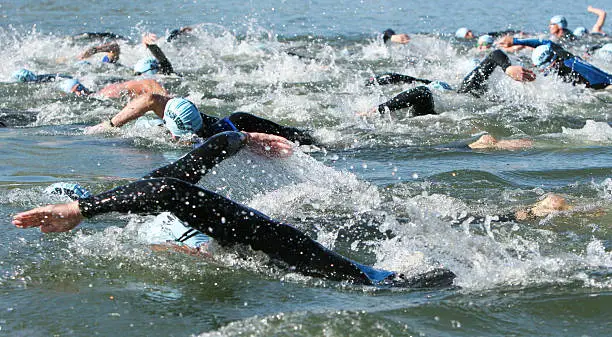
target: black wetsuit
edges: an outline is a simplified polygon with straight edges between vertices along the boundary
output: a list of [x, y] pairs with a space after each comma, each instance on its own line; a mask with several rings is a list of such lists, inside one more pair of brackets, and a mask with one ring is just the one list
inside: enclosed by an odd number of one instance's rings
[[434, 103], [433, 96], [430, 89], [424, 86], [420, 86], [404, 91], [394, 97], [388, 101], [379, 105], [378, 107], [378, 111], [381, 115], [393, 111], [411, 107], [413, 110], [412, 115], [413, 117], [432, 114], [436, 114], [434, 107]]
[[504, 72], [511, 64], [511, 63], [507, 55], [501, 50], [495, 50], [488, 55], [485, 59], [464, 78], [460, 87], [458, 90], [459, 93], [469, 93], [477, 97], [484, 93], [487, 89], [487, 80], [498, 65]]
[[427, 273], [408, 278], [387, 271], [374, 269], [354, 262], [324, 247], [291, 225], [274, 220], [251, 208], [239, 204], [196, 185], [203, 174], [225, 158], [234, 154], [245, 145], [245, 136], [237, 132], [226, 132], [214, 136], [201, 146], [175, 162], [152, 172], [140, 180], [91, 197], [79, 199], [79, 207], [82, 215], [87, 218], [110, 212], [146, 214], [154, 214], [166, 211], [171, 212], [181, 220], [199, 231], [212, 237], [223, 245], [245, 244], [285, 263], [301, 273], [336, 280], [344, 280], [367, 285], [375, 284], [417, 287], [449, 286], [455, 275], [447, 269], [436, 269]]
[[283, 126], [266, 119], [244, 112], [235, 112], [224, 118], [220, 118], [200, 113], [203, 120], [203, 127], [198, 131], [197, 135], [203, 138], [208, 138], [218, 133], [226, 131], [235, 131], [254, 132], [271, 134], [280, 136], [292, 141], [297, 142], [301, 145], [312, 145], [317, 143], [313, 137], [306, 131], [293, 127]]
[[430, 80], [417, 78], [407, 75], [400, 74], [396, 73], [383, 73], [385, 74], [380, 74], [370, 78], [366, 82], [366, 86], [374, 85], [376, 84], [380, 85], [397, 84], [408, 83], [408, 84], [417, 82], [426, 84], [430, 84], [432, 81]]

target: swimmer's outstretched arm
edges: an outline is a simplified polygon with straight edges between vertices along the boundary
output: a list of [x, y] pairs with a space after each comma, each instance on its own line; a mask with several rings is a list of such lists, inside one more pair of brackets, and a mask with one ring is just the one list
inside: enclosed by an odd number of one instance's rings
[[85, 59], [90, 57], [97, 53], [106, 52], [109, 58], [109, 63], [116, 63], [119, 59], [120, 53], [120, 49], [119, 45], [115, 42], [111, 42], [97, 46], [91, 47], [86, 50], [77, 57], [80, 59]]
[[110, 212], [146, 214], [155, 214], [166, 211], [171, 212], [190, 226], [214, 238], [222, 245], [245, 244], [284, 262], [298, 271], [308, 275], [324, 277], [334, 280], [345, 280], [362, 284], [373, 284], [367, 275], [352, 261], [324, 247], [291, 225], [276, 221], [253, 209], [239, 204], [198, 186], [173, 178], [142, 180], [125, 185], [89, 198], [85, 198], [71, 203], [45, 206], [18, 214], [13, 219], [13, 224], [20, 228], [39, 227], [44, 232], [64, 232], [75, 228], [83, 219]]
[[607, 14], [605, 10], [592, 7], [593, 6], [588, 6], [587, 11], [597, 15], [598, 17], [597, 21], [596, 22], [592, 28], [591, 31], [592, 32], [604, 34], [604, 32], [602, 29], [605, 23], [606, 17]]
[[139, 96], [127, 103], [125, 107], [108, 121], [86, 129], [86, 133], [95, 133], [103, 131], [110, 125], [110, 127], [119, 127], [142, 116], [149, 111], [153, 111], [158, 117], [163, 119], [165, 106], [171, 98], [170, 96], [155, 94], [145, 94], [140, 96]]

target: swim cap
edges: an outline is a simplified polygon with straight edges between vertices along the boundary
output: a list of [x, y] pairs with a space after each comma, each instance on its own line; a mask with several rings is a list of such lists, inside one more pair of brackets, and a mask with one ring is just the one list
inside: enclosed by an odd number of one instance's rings
[[478, 46], [485, 45], [492, 45], [494, 42], [494, 40], [492, 36], [488, 35], [483, 35], [478, 38]]
[[553, 16], [550, 20], [550, 24], [555, 24], [559, 26], [559, 27], [563, 29], [567, 28], [567, 21], [565, 17], [558, 15], [557, 16]]
[[574, 35], [578, 37], [581, 37], [587, 34], [588, 34], [588, 30], [584, 27], [580, 26], [581, 27], [577, 27], [573, 32]]
[[552, 49], [552, 47], [548, 44], [544, 44], [546, 45], [541, 45], [534, 49], [532, 53], [531, 59], [533, 64], [538, 67], [543, 68], [547, 67], [555, 58], [555, 54]]
[[383, 32], [383, 42], [386, 43], [395, 33], [392, 29], [388, 29]]
[[453, 90], [451, 86], [447, 83], [442, 81], [434, 81], [430, 83], [430, 85], [433, 89], [442, 90]]
[[85, 198], [90, 197], [91, 193], [86, 189], [80, 185], [75, 183], [71, 183], [59, 182], [60, 183], [55, 183], [47, 187], [43, 192], [54, 195], [67, 196], [73, 200]]
[[455, 34], [456, 39], [457, 38], [464, 39], [468, 33], [469, 29], [465, 27], [458, 28]]
[[135, 64], [133, 69], [135, 73], [140, 74], [156, 74], [159, 68], [159, 63], [156, 58], [150, 57], [145, 58], [141, 59]]
[[183, 98], [174, 98], [169, 100], [165, 108], [163, 118], [166, 126], [173, 136], [179, 137], [195, 133], [202, 128], [203, 123], [202, 118], [198, 110], [193, 103]]
[[12, 79], [18, 82], [32, 82], [37, 80], [37, 76], [31, 71], [26, 69], [20, 69], [11, 75]]
[[80, 84], [80, 82], [78, 80], [74, 79], [65, 79], [63, 80], [58, 82], [57, 86], [58, 84], [59, 89], [66, 93], [72, 93], [72, 88], [76, 85]]

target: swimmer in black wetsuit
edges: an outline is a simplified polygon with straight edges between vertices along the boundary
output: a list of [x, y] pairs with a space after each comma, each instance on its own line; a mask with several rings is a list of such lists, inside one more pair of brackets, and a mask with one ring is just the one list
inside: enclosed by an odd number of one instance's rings
[[339, 281], [349, 281], [357, 284], [414, 287], [438, 287], [451, 285], [455, 275], [447, 269], [437, 269], [412, 277], [406, 277], [393, 272], [375, 269], [355, 262], [324, 247], [291, 225], [274, 220], [255, 210], [234, 202], [194, 184], [205, 171], [224, 158], [233, 154], [249, 141], [242, 133], [230, 132], [218, 135], [176, 162], [152, 172], [140, 180], [94, 196], [86, 197], [70, 203], [44, 206], [15, 215], [12, 223], [20, 228], [39, 227], [44, 232], [64, 232], [75, 228], [83, 219], [110, 212], [152, 214], [169, 211], [191, 227], [218, 240], [222, 245], [244, 244], [261, 251], [304, 274]]
[[88, 133], [101, 133], [109, 127], [119, 127], [142, 116], [148, 111], [152, 111], [160, 118], [164, 120], [166, 127], [174, 138], [189, 137], [194, 134], [203, 138], [207, 138], [224, 131], [239, 131], [264, 133], [276, 135], [298, 142], [302, 145], [310, 145], [315, 144], [315, 140], [306, 132], [297, 128], [280, 125], [268, 120], [243, 112], [236, 112], [224, 118], [220, 118], [200, 113], [193, 103], [184, 98], [165, 95], [147, 93], [132, 100], [118, 113], [109, 120], [87, 129]]

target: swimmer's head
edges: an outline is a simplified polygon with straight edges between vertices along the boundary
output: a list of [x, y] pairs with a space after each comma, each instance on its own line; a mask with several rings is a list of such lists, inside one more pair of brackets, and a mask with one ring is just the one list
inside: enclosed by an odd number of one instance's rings
[[189, 135], [194, 134], [202, 128], [203, 123], [201, 115], [194, 104], [185, 99], [175, 98], [167, 103], [163, 118], [166, 127], [174, 137], [183, 137]]
[[11, 77], [14, 81], [21, 82], [33, 82], [37, 80], [37, 76], [31, 71], [26, 69], [20, 69], [12, 74]]
[[388, 42], [395, 33], [392, 29], [388, 29], [383, 32], [383, 41], [384, 43]]
[[558, 15], [557, 16], [553, 16], [550, 20], [549, 25], [549, 30], [551, 34], [556, 34], [560, 31], [567, 28], [568, 25], [565, 17]]
[[67, 94], [73, 93], [77, 95], [77, 96], [88, 95], [91, 93], [86, 87], [77, 80], [75, 79], [65, 79], [63, 80], [58, 82], [58, 86], [60, 90]]
[[577, 27], [573, 32], [574, 35], [578, 37], [582, 37], [588, 34], [588, 32], [587, 28], [580, 26], [581, 27]]
[[551, 45], [547, 44], [545, 45], [541, 45], [537, 47], [533, 50], [531, 58], [534, 65], [542, 70], [547, 69], [556, 58], [556, 55], [552, 49]]
[[145, 58], [141, 59], [135, 64], [133, 69], [136, 75], [147, 74], [148, 74], [152, 75], [157, 73], [159, 69], [159, 63], [156, 58], [150, 57]]
[[489, 48], [493, 45], [494, 41], [492, 36], [488, 35], [483, 35], [478, 38], [477, 47], [482, 48]]
[[455, 37], [461, 39], [470, 39], [474, 37], [472, 31], [465, 27], [460, 27], [455, 33]]

